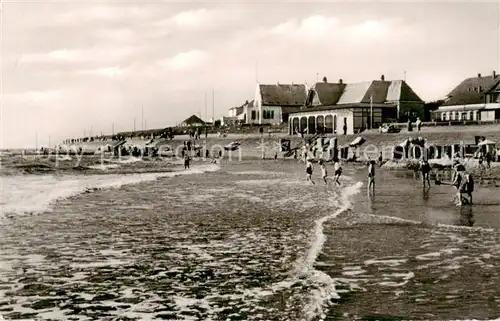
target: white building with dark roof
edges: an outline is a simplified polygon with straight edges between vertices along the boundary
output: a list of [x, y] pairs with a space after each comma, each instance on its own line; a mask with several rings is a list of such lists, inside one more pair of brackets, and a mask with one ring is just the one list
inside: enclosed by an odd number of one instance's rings
[[424, 102], [411, 88], [404, 80], [395, 80], [389, 81], [382, 75], [380, 80], [367, 81], [356, 83], [344, 83], [342, 79], [335, 83], [329, 83], [325, 77], [321, 83], [317, 83], [308, 90], [307, 98], [303, 107], [289, 115], [289, 134], [297, 132], [308, 133], [353, 134], [369, 128], [376, 128], [384, 122], [414, 120], [419, 117], [423, 120], [424, 112]]
[[495, 121], [500, 119], [500, 76], [494, 70], [490, 76], [483, 76], [479, 74], [475, 77], [465, 79], [448, 94], [443, 104], [438, 109], [433, 112], [435, 121], [447, 121], [451, 122], [458, 121]]
[[288, 116], [290, 113], [300, 109], [306, 99], [307, 91], [306, 85], [302, 84], [278, 84], [273, 85], [269, 84], [257, 84], [254, 100], [245, 106], [246, 124], [279, 124], [288, 121]]

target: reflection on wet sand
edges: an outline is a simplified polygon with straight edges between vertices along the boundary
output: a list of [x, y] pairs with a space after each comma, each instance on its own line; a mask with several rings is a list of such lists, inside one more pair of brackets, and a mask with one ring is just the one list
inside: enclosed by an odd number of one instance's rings
[[460, 207], [460, 214], [459, 225], [472, 227], [474, 224], [473, 206], [467, 205], [465, 206]]

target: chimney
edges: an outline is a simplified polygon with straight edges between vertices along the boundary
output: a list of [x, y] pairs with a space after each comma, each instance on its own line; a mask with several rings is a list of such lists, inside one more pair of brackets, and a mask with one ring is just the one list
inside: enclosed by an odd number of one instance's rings
[[340, 78], [338, 82], [340, 83], [338, 84], [343, 84], [343, 80], [341, 79]]
[[496, 77], [496, 72], [497, 71], [493, 70], [492, 75], [493, 79], [494, 78]]
[[383, 81], [385, 80], [385, 76], [382, 74], [380, 78], [382, 82]]
[[327, 82], [327, 77], [325, 77], [327, 76], [323, 77], [323, 83], [327, 83], [328, 81]]
[[477, 75], [478, 78], [481, 78], [481, 74], [479, 72]]
[[250, 103], [248, 102], [250, 101], [246, 100], [246, 104]]

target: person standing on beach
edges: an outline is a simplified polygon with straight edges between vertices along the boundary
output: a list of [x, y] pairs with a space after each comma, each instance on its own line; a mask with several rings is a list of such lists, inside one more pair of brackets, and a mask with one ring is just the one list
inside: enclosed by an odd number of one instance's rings
[[327, 179], [328, 174], [326, 166], [324, 161], [322, 160], [320, 160], [319, 165], [320, 163], [320, 167], [322, 171], [322, 178], [326, 186], [328, 184]]
[[184, 159], [184, 163], [185, 169], [189, 169], [190, 167], [190, 159], [189, 155], [185, 155]]
[[307, 159], [306, 168], [306, 180], [312, 182], [312, 184], [316, 184], [315, 183], [312, 179], [313, 169], [314, 171], [313, 165], [310, 159]]
[[374, 160], [370, 160], [368, 166], [368, 190], [372, 190], [373, 192], [375, 189], [375, 162]]
[[342, 168], [338, 159], [334, 161], [334, 173], [335, 177], [334, 180], [334, 184], [342, 185], [341, 184], [339, 180], [339, 179], [342, 173]]
[[420, 132], [421, 130], [421, 125], [422, 123], [419, 117], [418, 116], [416, 122], [417, 132]]
[[430, 181], [430, 175], [431, 167], [427, 160], [424, 160], [421, 165], [421, 170], [423, 186], [425, 189], [426, 181], [429, 187], [431, 186]]

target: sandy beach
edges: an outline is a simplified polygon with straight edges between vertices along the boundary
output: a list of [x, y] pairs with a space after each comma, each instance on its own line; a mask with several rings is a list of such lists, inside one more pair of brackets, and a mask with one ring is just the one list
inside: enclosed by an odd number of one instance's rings
[[[261, 137], [240, 137], [241, 151], [210, 165], [210, 159], [194, 159], [191, 169], [184, 170], [182, 159], [109, 158], [103, 165], [98, 157], [83, 157], [78, 168], [74, 166], [74, 158], [56, 166], [53, 159], [27, 159], [11, 156], [3, 157], [4, 214], [0, 226], [0, 278], [3, 285], [0, 291], [0, 313], [5, 319], [82, 320], [133, 320], [156, 319], [211, 320], [416, 320], [491, 319], [499, 315], [500, 263], [500, 214], [499, 189], [492, 183], [481, 183], [478, 175], [473, 206], [456, 207], [452, 202], [454, 187], [432, 185], [429, 190], [423, 190], [419, 174], [411, 170], [376, 168], [376, 190], [373, 197], [367, 194], [365, 163], [345, 163], [340, 186], [323, 185], [317, 165], [313, 176], [316, 186], [305, 181], [304, 164], [292, 158], [284, 159], [271, 148], [261, 160]], [[408, 136], [366, 135], [367, 144], [385, 144]], [[234, 138], [209, 138], [207, 146], [224, 146]], [[490, 181], [496, 181], [496, 167], [481, 174]], [[278, 137], [262, 137], [276, 149]], [[443, 133], [429, 134], [428, 139], [439, 140]], [[342, 141], [352, 141], [352, 137], [338, 137]], [[32, 164], [44, 164], [43, 171]], [[332, 164], [328, 164], [329, 173], [333, 174]], [[183, 143], [179, 137], [171, 143]]]

